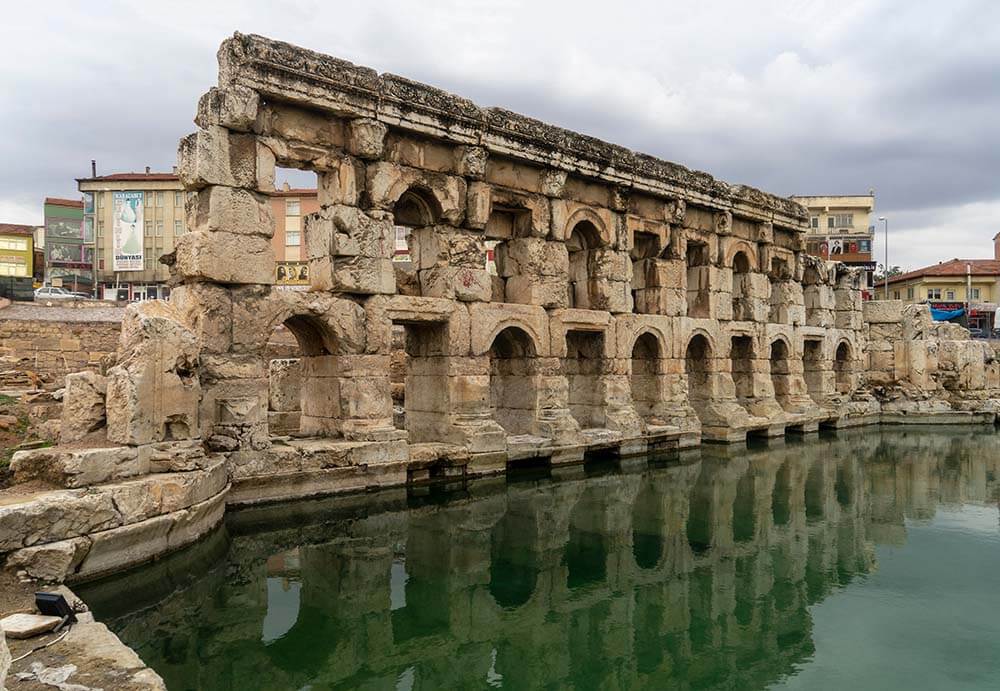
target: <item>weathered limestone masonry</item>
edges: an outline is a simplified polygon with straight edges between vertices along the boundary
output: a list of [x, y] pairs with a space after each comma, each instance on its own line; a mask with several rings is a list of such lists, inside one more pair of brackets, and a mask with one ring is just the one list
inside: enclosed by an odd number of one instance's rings
[[869, 358], [868, 387], [880, 399], [881, 421], [903, 424], [966, 422], [993, 423], [1000, 408], [1000, 362], [991, 342], [970, 339], [965, 328], [946, 322], [934, 322], [927, 305], [904, 305], [900, 300], [865, 303], [864, 314]]
[[[187, 232], [168, 258], [174, 284], [170, 300], [133, 305], [126, 311], [116, 358], [106, 377], [74, 375], [65, 393], [61, 446], [14, 455], [14, 482], [42, 481], [66, 488], [0, 504], [0, 546], [8, 568], [45, 580], [82, 579], [127, 566], [186, 544], [212, 528], [227, 505], [404, 484], [430, 478], [492, 473], [534, 458], [556, 465], [581, 461], [589, 450], [627, 454], [713, 441], [743, 441], [749, 434], [776, 435], [879, 421], [882, 400], [897, 421], [917, 391], [966, 421], [991, 420], [997, 369], [983, 349], [937, 328], [879, 316], [893, 307], [869, 305], [870, 324], [864, 324], [857, 273], [803, 254], [806, 209], [795, 203], [495, 108], [487, 110], [442, 91], [264, 38], [237, 34], [220, 47], [220, 82], [199, 101], [196, 133], [181, 140], [178, 171], [192, 198]], [[316, 172], [322, 208], [304, 223], [312, 290], [293, 293], [272, 287], [274, 218], [265, 194], [273, 189], [276, 165]], [[268, 346], [271, 334], [284, 328], [296, 336], [298, 363]], [[397, 227], [409, 229], [410, 264], [392, 262]], [[868, 340], [877, 389], [864, 389]], [[84, 448], [104, 428], [103, 448]], [[392, 350], [405, 341], [405, 358]]]
[[[48, 383], [58, 387], [66, 374], [84, 369], [98, 370], [104, 356], [115, 352], [120, 334], [120, 323], [113, 321], [93, 321], [65, 322], [42, 320], [6, 319], [4, 312], [0, 311], [0, 368], [10, 373], [7, 377], [8, 381], [0, 383], [12, 387], [22, 382], [39, 384]], [[30, 372], [41, 379], [37, 382], [32, 382]]]

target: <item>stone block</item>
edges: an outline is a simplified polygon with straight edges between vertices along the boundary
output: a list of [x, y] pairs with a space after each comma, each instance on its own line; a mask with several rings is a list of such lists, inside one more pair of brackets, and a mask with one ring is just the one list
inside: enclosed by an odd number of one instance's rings
[[569, 257], [565, 244], [532, 237], [513, 239], [505, 243], [499, 244], [496, 249], [496, 265], [501, 276], [508, 277], [517, 275], [559, 278], [565, 283], [569, 270]]
[[363, 159], [372, 160], [379, 159], [383, 155], [386, 134], [388, 129], [385, 124], [369, 118], [360, 118], [348, 121], [346, 129], [346, 147], [348, 152]]
[[614, 313], [627, 313], [632, 311], [633, 304], [630, 281], [618, 281], [606, 279], [591, 279], [588, 283], [588, 287], [590, 299], [589, 309], [604, 310]]
[[366, 295], [386, 294], [390, 295], [396, 292], [395, 277], [392, 262], [389, 258], [372, 258], [360, 257], [324, 257], [309, 260], [311, 286], [314, 291], [330, 291]]
[[490, 274], [484, 269], [476, 269], [458, 266], [437, 266], [418, 272], [422, 295], [430, 297], [455, 299], [465, 302], [489, 302], [492, 297], [492, 280]]
[[227, 284], [272, 284], [274, 280], [274, 251], [270, 240], [261, 236], [250, 236], [224, 232], [194, 231], [177, 238], [171, 274], [183, 281], [194, 280], [204, 280]]
[[539, 306], [549, 309], [564, 308], [568, 306], [569, 298], [565, 280], [551, 277], [541, 277], [529, 275], [518, 275], [508, 278], [505, 284], [504, 295], [500, 301], [505, 302]]
[[213, 87], [199, 99], [195, 122], [200, 128], [207, 129], [213, 126], [219, 126], [233, 131], [250, 132], [253, 128], [257, 118], [260, 102], [259, 95], [253, 89], [233, 84], [223, 88]]
[[75, 442], [103, 426], [106, 420], [105, 401], [107, 382], [105, 377], [90, 371], [67, 374], [65, 381], [65, 388], [60, 425], [60, 443], [65, 444]]
[[212, 185], [258, 189], [257, 162], [257, 139], [251, 134], [232, 134], [224, 127], [212, 125], [182, 139], [178, 151], [178, 171], [182, 184], [189, 189], [197, 189]]
[[298, 411], [300, 407], [301, 391], [301, 367], [299, 359], [275, 359], [270, 361], [268, 378], [269, 382], [269, 410], [273, 411], [286, 412]]
[[332, 205], [357, 205], [364, 174], [364, 165], [359, 161], [349, 156], [342, 156], [330, 162], [329, 167], [318, 174], [318, 200], [321, 206]]
[[485, 228], [489, 219], [491, 211], [491, 188], [487, 183], [476, 181], [469, 183], [467, 191], [467, 203], [465, 225], [470, 228], [481, 230]]
[[275, 222], [270, 201], [264, 196], [245, 189], [213, 185], [199, 190], [185, 204], [188, 230], [193, 231], [224, 232], [239, 235], [251, 235], [272, 238], [275, 227]]
[[903, 302], [899, 300], [871, 300], [863, 303], [862, 310], [864, 321], [871, 324], [894, 323], [898, 323], [902, 321], [903, 313]]
[[25, 613], [15, 613], [0, 619], [0, 630], [8, 637], [14, 639], [26, 639], [50, 632], [62, 623], [62, 617]]
[[485, 148], [477, 146], [462, 146], [456, 148], [455, 157], [456, 155], [455, 168], [457, 174], [473, 180], [481, 180], [485, 177], [488, 158], [488, 152]]
[[332, 257], [354, 257], [391, 259], [394, 249], [395, 233], [391, 218], [370, 215], [353, 206], [334, 205], [324, 207], [320, 213], [306, 216], [306, 255], [309, 260]]

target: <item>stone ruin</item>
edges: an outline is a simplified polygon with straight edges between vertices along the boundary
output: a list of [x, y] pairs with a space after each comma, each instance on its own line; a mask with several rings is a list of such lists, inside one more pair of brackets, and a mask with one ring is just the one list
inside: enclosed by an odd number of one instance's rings
[[[879, 422], [992, 421], [999, 376], [989, 346], [931, 325], [922, 312], [893, 303], [862, 303], [857, 271], [804, 254], [807, 210], [793, 202], [496, 108], [485, 109], [440, 90], [258, 36], [236, 34], [219, 49], [219, 84], [201, 98], [195, 120], [199, 129], [179, 144], [179, 172], [190, 198], [188, 232], [166, 258], [174, 283], [170, 300], [133, 304], [124, 319], [118, 354], [107, 376], [70, 375], [63, 416], [63, 447], [18, 453], [13, 462], [16, 482], [43, 479], [66, 489], [3, 508], [27, 527], [0, 534], [7, 565], [37, 579], [89, 578], [196, 540], [218, 522], [226, 505], [497, 472], [520, 463], [577, 464], [589, 453], [636, 454], [663, 449]], [[271, 203], [276, 166], [315, 172], [321, 210], [305, 218], [304, 243], [311, 284], [307, 292], [275, 287]], [[276, 332], [294, 335], [298, 358], [272, 348]], [[408, 261], [394, 261], [398, 236], [407, 238]], [[84, 443], [95, 434], [107, 434], [101, 448]]]

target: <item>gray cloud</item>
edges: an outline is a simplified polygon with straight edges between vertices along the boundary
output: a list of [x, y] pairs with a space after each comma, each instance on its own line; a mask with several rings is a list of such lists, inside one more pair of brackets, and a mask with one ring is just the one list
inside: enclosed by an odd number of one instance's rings
[[1000, 197], [995, 171], [1000, 167], [1000, 130], [996, 124], [1000, 97], [1000, 4], [973, 0], [934, 4], [889, 0], [781, 0], [764, 4], [689, 0], [612, 7], [605, 2], [548, 3], [469, 1], [417, 3], [376, 2], [250, 4], [246, 3], [56, 3], [7, 10], [8, 55], [19, 56], [0, 67], [0, 160], [0, 221], [39, 222], [43, 196], [76, 196], [73, 178], [86, 175], [93, 157], [102, 172], [171, 167], [178, 138], [191, 130], [195, 100], [215, 81], [215, 52], [220, 41], [235, 30], [260, 33], [451, 89], [484, 105], [498, 105], [780, 194], [860, 193], [875, 187], [879, 214], [891, 216], [890, 261], [910, 267], [956, 255], [988, 256]]

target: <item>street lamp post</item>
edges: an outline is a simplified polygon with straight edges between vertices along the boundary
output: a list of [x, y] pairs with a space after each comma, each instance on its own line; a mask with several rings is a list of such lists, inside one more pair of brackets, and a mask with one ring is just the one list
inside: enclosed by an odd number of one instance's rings
[[888, 251], [888, 221], [887, 217], [879, 217], [879, 221], [883, 221], [884, 227], [885, 260], [884, 269], [885, 299], [889, 300], [889, 277], [888, 270], [889, 272]]

